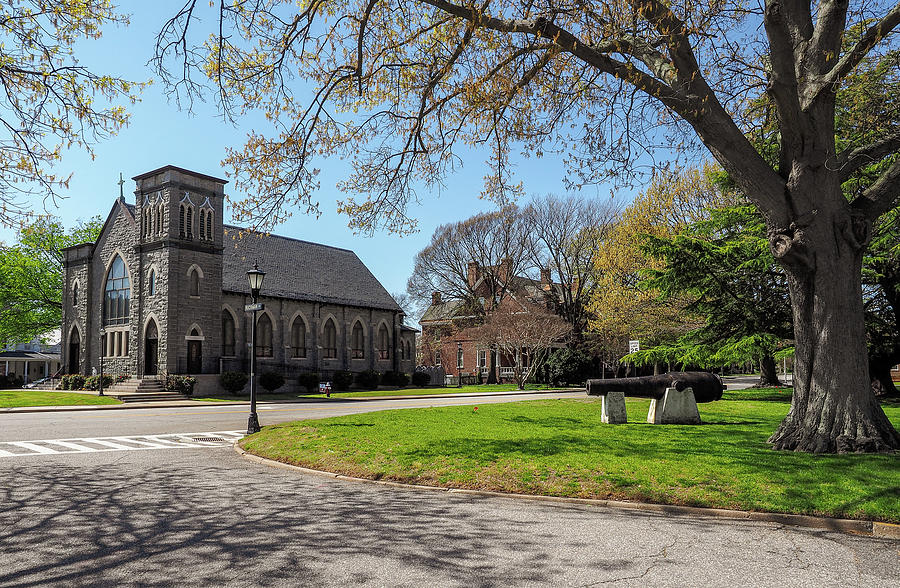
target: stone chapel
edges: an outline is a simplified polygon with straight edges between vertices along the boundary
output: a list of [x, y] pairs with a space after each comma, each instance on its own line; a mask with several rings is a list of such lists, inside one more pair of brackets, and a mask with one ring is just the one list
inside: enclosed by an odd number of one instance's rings
[[102, 353], [105, 373], [155, 378], [167, 374], [213, 375], [226, 371], [249, 371], [251, 314], [243, 311], [251, 301], [246, 272], [256, 264], [267, 273], [260, 298], [266, 309], [257, 313], [257, 373], [279, 371], [289, 378], [305, 372], [318, 372], [325, 381], [337, 370], [356, 372], [367, 370], [413, 372], [416, 330], [403, 325], [403, 311], [355, 253], [349, 250], [223, 225], [224, 180], [169, 165], [134, 177], [134, 204], [127, 203], [122, 195], [114, 203], [97, 241], [65, 249], [61, 359], [67, 372], [87, 374], [98, 368]]

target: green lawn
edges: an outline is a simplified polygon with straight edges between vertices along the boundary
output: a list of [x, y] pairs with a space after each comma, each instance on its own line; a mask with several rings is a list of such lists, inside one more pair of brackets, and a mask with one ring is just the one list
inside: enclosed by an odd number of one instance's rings
[[[788, 411], [788, 391], [754, 390], [727, 392], [724, 401], [700, 405], [703, 426], [662, 426], [645, 424], [648, 401], [628, 400], [629, 425], [605, 425], [600, 422], [600, 399], [570, 400], [539, 400], [515, 403], [389, 411], [269, 426], [241, 442], [248, 452], [294, 464], [361, 477], [452, 487], [535, 494], [642, 501], [671, 504], [824, 515], [900, 522], [900, 471], [897, 454], [867, 455], [813, 455], [772, 451], [765, 441]], [[884, 408], [895, 426], [900, 426], [900, 406]]]
[[37, 390], [18, 389], [0, 391], [0, 408], [39, 406], [97, 405], [121, 404], [121, 402], [113, 398], [106, 396], [101, 397], [96, 395], [75, 393]]
[[[332, 392], [331, 399], [393, 396], [409, 396], [447, 394], [458, 394], [478, 392], [506, 392], [518, 389], [514, 384], [497, 384], [495, 385], [473, 385], [458, 387], [444, 387], [410, 388], [368, 391]], [[302, 399], [322, 399], [327, 397], [323, 394], [272, 394], [260, 392], [257, 400], [264, 401], [276, 401]], [[195, 400], [213, 402], [221, 402], [243, 400], [250, 400], [247, 396], [236, 396], [222, 395], [214, 397], [196, 397]], [[558, 387], [538, 386], [529, 385], [527, 390], [538, 390], [559, 389]]]

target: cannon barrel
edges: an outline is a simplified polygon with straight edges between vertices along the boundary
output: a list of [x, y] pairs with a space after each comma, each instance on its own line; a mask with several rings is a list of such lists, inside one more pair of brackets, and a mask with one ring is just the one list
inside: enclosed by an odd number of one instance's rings
[[594, 395], [605, 396], [608, 392], [619, 391], [624, 392], [626, 396], [661, 399], [665, 393], [665, 389], [674, 387], [680, 391], [690, 387], [693, 391], [696, 402], [711, 402], [721, 399], [723, 391], [723, 386], [719, 378], [714, 374], [707, 372], [668, 372], [664, 374], [649, 376], [606, 379], [591, 379], [586, 381], [587, 395]]

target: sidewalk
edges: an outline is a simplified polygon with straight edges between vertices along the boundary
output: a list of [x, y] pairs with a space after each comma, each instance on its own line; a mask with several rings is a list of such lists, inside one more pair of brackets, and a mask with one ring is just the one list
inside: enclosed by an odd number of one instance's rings
[[[290, 404], [296, 404], [326, 402], [338, 402], [342, 403], [392, 400], [437, 399], [475, 397], [487, 397], [538, 394], [552, 394], [578, 392], [583, 392], [583, 389], [560, 389], [556, 390], [518, 390], [499, 392], [477, 392], [438, 394], [382, 396], [344, 398], [332, 396], [331, 398], [300, 398], [288, 400], [275, 400], [257, 399], [257, 405]], [[249, 400], [240, 400], [220, 402], [209, 402], [201, 400], [181, 400], [176, 401], [141, 402], [127, 403], [116, 405], [89, 405], [43, 406], [0, 408], [0, 413], [63, 412], [74, 411], [110, 410], [165, 408], [204, 407], [229, 406], [249, 406]]]

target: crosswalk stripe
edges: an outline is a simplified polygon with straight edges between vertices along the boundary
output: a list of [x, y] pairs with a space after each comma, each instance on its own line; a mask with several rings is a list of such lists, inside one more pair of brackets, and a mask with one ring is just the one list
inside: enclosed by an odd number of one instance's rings
[[0, 458], [11, 457], [25, 457], [38, 454], [51, 455], [96, 452], [149, 450], [158, 449], [182, 449], [216, 447], [223, 447], [244, 436], [244, 431], [220, 431], [216, 432], [190, 433], [170, 433], [166, 434], [87, 438], [50, 439], [25, 441], [0, 441], [0, 447], [8, 446], [26, 450], [26, 452], [0, 449]]
[[142, 437], [152, 441], [164, 444], [170, 444], [165, 446], [183, 446], [184, 444], [183, 442], [166, 439], [161, 438], [161, 436], [152, 436], [148, 435]]
[[89, 438], [85, 438], [84, 441], [92, 443], [101, 445], [115, 449], [135, 449], [133, 447], [112, 442], [101, 439]]
[[10, 442], [9, 444], [24, 448], [41, 454], [48, 454], [59, 453], [52, 449], [38, 445], [33, 443], [25, 442]]
[[47, 441], [47, 443], [50, 443], [71, 449], [81, 452], [92, 452], [99, 451], [98, 449], [65, 441], [57, 440]]
[[118, 441], [126, 441], [130, 443], [138, 444], [143, 446], [147, 446], [153, 448], [163, 448], [168, 446], [158, 443], [154, 443], [140, 439], [135, 438], [113, 437], [112, 436], [111, 440]]

